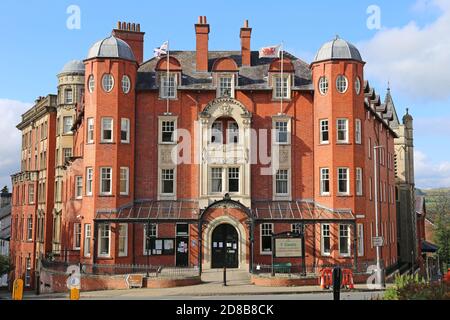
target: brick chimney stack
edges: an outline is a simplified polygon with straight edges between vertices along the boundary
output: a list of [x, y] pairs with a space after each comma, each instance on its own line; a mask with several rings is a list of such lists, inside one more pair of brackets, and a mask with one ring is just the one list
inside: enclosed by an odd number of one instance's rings
[[198, 22], [195, 26], [196, 38], [196, 70], [199, 72], [208, 72], [208, 48], [209, 32], [210, 30], [209, 25], [207, 22], [206, 16], [199, 16]]
[[144, 51], [144, 37], [145, 33], [140, 31], [140, 24], [121, 22], [120, 20], [117, 25], [117, 28], [113, 30], [112, 35], [126, 42], [131, 48], [138, 63], [141, 64], [144, 59], [143, 55]]
[[244, 27], [240, 29], [241, 46], [242, 66], [251, 66], [251, 45], [250, 47], [251, 40], [251, 36], [252, 28], [249, 28], [248, 21], [249, 20], [245, 20], [244, 25]]

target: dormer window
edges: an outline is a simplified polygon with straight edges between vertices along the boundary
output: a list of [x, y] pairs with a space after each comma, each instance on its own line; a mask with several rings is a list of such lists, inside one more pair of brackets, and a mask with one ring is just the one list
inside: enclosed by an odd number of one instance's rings
[[234, 96], [234, 82], [233, 75], [220, 75], [218, 78], [218, 84], [217, 97], [228, 97], [233, 98]]
[[160, 77], [160, 97], [164, 99], [175, 99], [176, 97], [176, 85], [177, 83], [176, 74], [172, 73], [167, 74], [161, 74]]
[[282, 78], [280, 73], [276, 75], [273, 75], [273, 95], [274, 99], [290, 99], [290, 78], [289, 74], [285, 74]]

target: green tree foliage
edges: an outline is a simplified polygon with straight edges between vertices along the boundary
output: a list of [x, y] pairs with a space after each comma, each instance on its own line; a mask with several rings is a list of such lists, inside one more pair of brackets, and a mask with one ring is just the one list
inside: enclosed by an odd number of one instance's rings
[[1, 276], [8, 273], [9, 272], [11, 268], [9, 258], [6, 256], [4, 256], [0, 255], [0, 276]]
[[435, 197], [435, 205], [433, 209], [434, 212], [436, 229], [434, 231], [434, 238], [433, 240], [438, 247], [439, 247], [438, 252], [439, 258], [441, 262], [442, 273], [446, 273], [450, 263], [450, 194], [447, 192], [442, 192]]

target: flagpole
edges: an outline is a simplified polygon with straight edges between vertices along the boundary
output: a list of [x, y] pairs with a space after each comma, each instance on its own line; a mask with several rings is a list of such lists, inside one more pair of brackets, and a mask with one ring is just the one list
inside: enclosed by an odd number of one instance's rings
[[284, 62], [283, 64], [284, 57], [284, 53], [283, 40], [281, 43], [281, 80], [280, 78], [281, 84], [281, 92], [280, 109], [280, 114], [283, 114], [283, 103], [284, 89], [283, 68]]
[[169, 45], [169, 41], [167, 41], [167, 86], [166, 103], [166, 113], [169, 114], [169, 101], [170, 83], [169, 72], [170, 54]]

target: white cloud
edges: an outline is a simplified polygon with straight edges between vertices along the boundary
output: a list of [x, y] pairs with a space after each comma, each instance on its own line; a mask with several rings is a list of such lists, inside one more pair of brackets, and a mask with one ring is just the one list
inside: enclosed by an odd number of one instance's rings
[[0, 98], [0, 135], [1, 139], [0, 146], [0, 187], [1, 189], [4, 185], [11, 186], [10, 175], [20, 169], [20, 156], [21, 136], [20, 132], [15, 126], [21, 121], [21, 116], [32, 104], [18, 101]]
[[450, 161], [444, 161], [436, 163], [429, 159], [427, 155], [419, 150], [415, 150], [414, 156], [415, 168], [415, 183], [418, 188], [429, 188], [450, 187]]
[[367, 61], [366, 72], [367, 78], [372, 78], [384, 83], [389, 80], [394, 86], [414, 97], [427, 98], [442, 100], [449, 98], [450, 94], [449, 86], [450, 82], [450, 73], [448, 69], [450, 65], [450, 0], [418, 0], [413, 8], [416, 11], [424, 11], [433, 9], [440, 9], [440, 15], [436, 20], [426, 26], [420, 27], [413, 21], [401, 27], [380, 29], [371, 40], [358, 44], [365, 61]]

